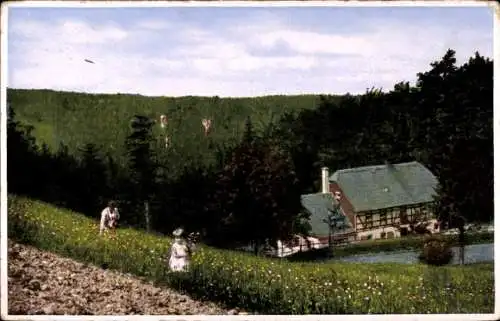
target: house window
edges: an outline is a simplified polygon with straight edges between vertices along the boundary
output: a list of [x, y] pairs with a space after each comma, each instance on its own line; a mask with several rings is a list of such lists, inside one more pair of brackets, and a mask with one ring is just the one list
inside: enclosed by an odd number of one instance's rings
[[400, 223], [403, 224], [407, 224], [409, 223], [409, 219], [407, 213], [406, 208], [401, 208], [399, 214]]
[[396, 223], [397, 219], [397, 213], [395, 211], [391, 211], [390, 214], [390, 221], [392, 224]]
[[386, 232], [382, 232], [381, 231], [380, 236], [382, 239], [386, 238]]
[[416, 207], [412, 209], [410, 219], [411, 222], [414, 222], [418, 220], [425, 220], [425, 219], [422, 212], [422, 208], [420, 207]]
[[394, 238], [394, 232], [390, 231], [392, 232], [388, 232], [387, 234], [387, 238], [390, 239]]
[[388, 213], [384, 212], [380, 214], [380, 225], [387, 225], [387, 214]]
[[365, 228], [372, 228], [373, 226], [373, 215], [371, 214], [366, 214], [365, 217]]
[[428, 206], [425, 206], [421, 208], [421, 210], [422, 220], [426, 220], [430, 219], [429, 214], [427, 207]]

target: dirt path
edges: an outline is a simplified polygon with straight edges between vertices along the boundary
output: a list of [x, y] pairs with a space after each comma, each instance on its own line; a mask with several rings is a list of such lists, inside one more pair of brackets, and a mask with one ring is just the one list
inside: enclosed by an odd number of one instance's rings
[[92, 266], [87, 265], [24, 245], [17, 244], [9, 240], [8, 247], [8, 290], [9, 294], [8, 301], [9, 314], [89, 314], [93, 315], [158, 314], [162, 315], [177, 314], [238, 314], [236, 310], [225, 310], [212, 303], [196, 301], [187, 296], [169, 289], [156, 287], [152, 283], [127, 274], [105, 270]]

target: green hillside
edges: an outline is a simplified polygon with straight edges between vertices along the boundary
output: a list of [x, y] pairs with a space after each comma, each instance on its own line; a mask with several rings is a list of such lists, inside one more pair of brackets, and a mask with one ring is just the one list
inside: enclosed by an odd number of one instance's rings
[[[165, 152], [164, 143], [165, 134], [170, 137], [171, 145], [168, 152], [172, 157], [177, 156], [186, 159], [199, 156], [205, 158], [210, 155], [209, 151], [215, 144], [233, 142], [240, 137], [247, 117], [251, 119], [257, 131], [264, 129], [267, 125], [277, 120], [285, 113], [296, 113], [305, 109], [314, 109], [318, 102], [318, 96], [312, 95], [290, 96], [272, 96], [249, 98], [229, 98], [188, 96], [175, 98], [169, 97], [152, 97], [124, 94], [88, 94], [47, 90], [32, 90], [8, 89], [8, 100], [19, 120], [34, 127], [34, 135], [39, 143], [45, 143], [54, 151], [62, 142], [73, 153], [87, 143], [92, 142], [101, 147], [103, 151], [118, 155], [123, 155], [123, 143], [130, 130], [129, 123], [134, 114], [140, 114], [156, 120], [155, 134], [158, 138], [158, 148]], [[212, 127], [209, 137], [204, 136], [201, 121], [204, 117], [212, 120]], [[164, 131], [158, 123], [162, 113], [168, 117], [168, 126]]]
[[434, 313], [491, 313], [494, 308], [494, 294], [493, 265], [489, 263], [465, 266], [432, 267], [419, 264], [397, 264], [319, 263], [293, 263], [282, 260], [255, 257], [249, 254], [217, 249], [199, 244], [194, 255], [191, 268], [186, 274], [167, 273], [164, 264], [164, 258], [171, 243], [171, 238], [145, 233], [134, 229], [118, 229], [116, 238], [98, 237], [98, 222], [77, 213], [42, 202], [9, 194], [8, 205], [9, 238], [85, 262], [145, 277], [160, 284], [186, 291], [193, 296], [264, 314], [353, 314], [378, 313], [395, 314]]

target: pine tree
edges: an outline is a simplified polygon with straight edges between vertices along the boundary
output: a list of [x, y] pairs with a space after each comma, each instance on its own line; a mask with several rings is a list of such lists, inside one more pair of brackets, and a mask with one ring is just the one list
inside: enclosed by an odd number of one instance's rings
[[241, 244], [253, 244], [256, 253], [267, 242], [274, 245], [277, 240], [287, 240], [292, 236], [301, 211], [300, 197], [301, 193], [292, 163], [286, 152], [271, 142], [255, 135], [250, 120], [247, 120], [242, 143], [236, 147], [229, 162], [218, 177], [213, 198], [212, 210], [219, 215], [220, 222], [217, 232], [217, 236], [227, 242], [233, 242]]
[[34, 138], [31, 133], [34, 127], [24, 125], [17, 120], [15, 112], [10, 103], [8, 103], [7, 114], [7, 165], [7, 176], [9, 192], [14, 193], [31, 193], [35, 187], [33, 181], [34, 177], [38, 177], [40, 173], [37, 169], [36, 156], [38, 150], [36, 146]]
[[133, 208], [144, 213], [144, 220], [139, 219], [139, 217], [130, 217], [130, 221], [149, 230], [151, 229], [151, 218], [149, 209], [150, 205], [150, 201], [155, 190], [155, 179], [156, 165], [154, 152], [152, 146], [153, 139], [152, 130], [153, 123], [147, 116], [135, 115], [131, 123], [131, 127], [132, 131], [126, 139], [126, 147], [128, 159], [128, 167], [132, 197]]
[[110, 197], [106, 167], [105, 163], [99, 154], [99, 150], [96, 145], [92, 143], [87, 143], [81, 150], [80, 170], [82, 175], [81, 180], [81, 189], [80, 196], [85, 202], [85, 213], [97, 213], [100, 207], [104, 206]]

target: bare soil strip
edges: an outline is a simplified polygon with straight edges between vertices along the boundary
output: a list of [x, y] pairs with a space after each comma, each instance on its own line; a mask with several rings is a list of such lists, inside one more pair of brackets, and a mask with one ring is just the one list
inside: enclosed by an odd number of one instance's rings
[[225, 314], [238, 314], [236, 309], [231, 310], [223, 309], [214, 303], [198, 301], [170, 289], [154, 286], [152, 282], [127, 274], [106, 270], [93, 266], [80, 263], [36, 248], [15, 243], [9, 240], [8, 247], [8, 302], [9, 314], [31, 315], [35, 314], [64, 315], [127, 315], [132, 314], [155, 315], [189, 315], [204, 314], [208, 315]]

